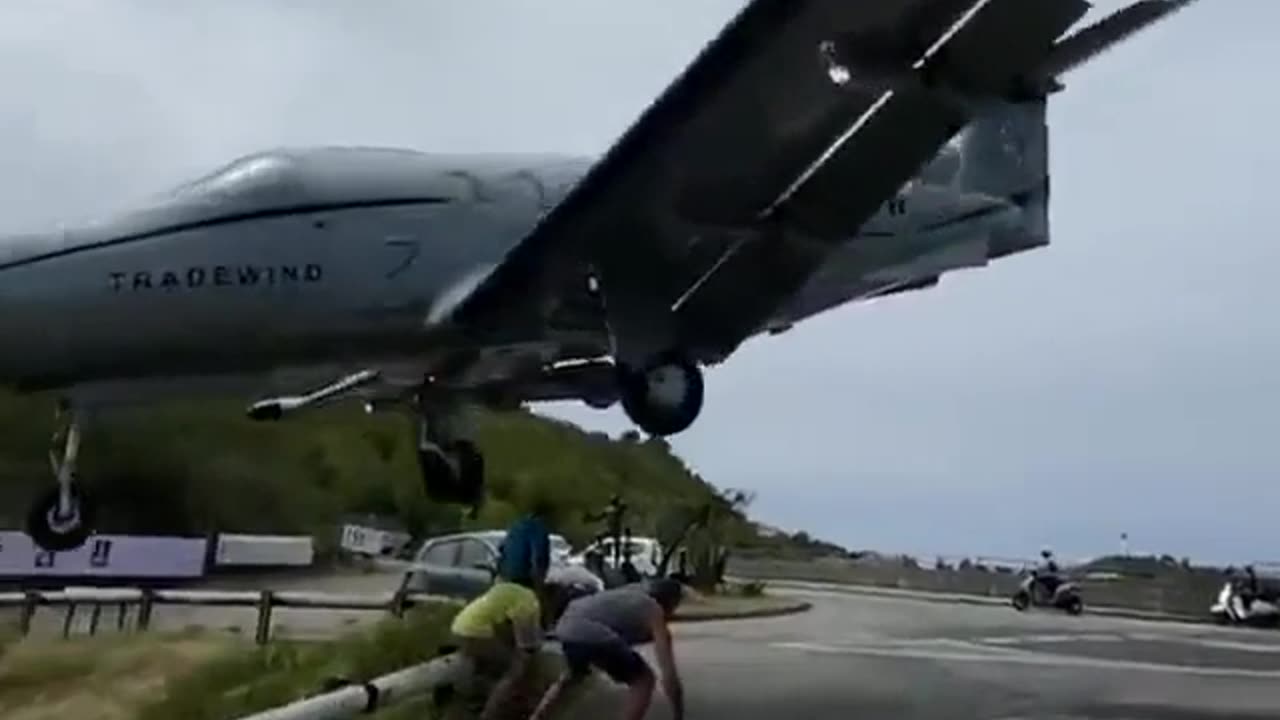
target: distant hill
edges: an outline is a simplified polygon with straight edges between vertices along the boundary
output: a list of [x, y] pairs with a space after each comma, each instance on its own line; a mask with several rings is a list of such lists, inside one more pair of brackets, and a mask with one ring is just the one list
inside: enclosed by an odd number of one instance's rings
[[1134, 578], [1153, 578], [1182, 573], [1197, 572], [1218, 572], [1217, 568], [1204, 568], [1192, 565], [1188, 559], [1178, 559], [1169, 555], [1157, 556], [1153, 555], [1135, 556], [1111, 555], [1096, 558], [1081, 565], [1076, 569], [1084, 573], [1105, 573]]
[[[478, 519], [464, 519], [459, 508], [428, 503], [421, 489], [407, 419], [396, 414], [370, 416], [341, 406], [314, 411], [278, 423], [260, 424], [245, 420], [241, 403], [178, 404], [114, 413], [86, 427], [79, 472], [90, 492], [100, 498], [99, 526], [102, 531], [196, 534], [210, 531], [312, 533], [325, 539], [344, 518], [369, 514], [393, 518], [416, 536], [467, 528], [504, 526], [539, 496], [548, 496], [557, 508], [556, 529], [577, 545], [589, 540], [597, 529], [583, 517], [602, 508], [612, 493], [620, 493], [633, 510], [630, 523], [635, 534], [649, 534], [671, 512], [709, 502], [720, 490], [690, 470], [663, 439], [644, 439], [632, 432], [618, 439], [526, 412], [477, 412], [478, 440], [487, 455], [490, 497]], [[0, 527], [19, 527], [29, 498], [51, 483], [47, 454], [52, 429], [52, 403], [48, 398], [0, 396]], [[821, 545], [805, 535], [762, 537], [740, 512], [726, 529], [732, 545], [762, 549]]]

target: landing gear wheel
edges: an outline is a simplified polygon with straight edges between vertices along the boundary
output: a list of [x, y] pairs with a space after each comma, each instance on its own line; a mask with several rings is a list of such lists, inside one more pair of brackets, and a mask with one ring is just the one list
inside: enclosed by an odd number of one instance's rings
[[29, 511], [26, 520], [26, 530], [38, 546], [45, 550], [57, 552], [72, 550], [82, 546], [93, 531], [94, 504], [76, 487], [70, 489], [70, 513], [59, 513], [60, 490], [54, 487], [38, 498]]
[[484, 459], [476, 444], [467, 440], [456, 440], [443, 447], [432, 444], [418, 449], [418, 457], [424, 488], [428, 498], [439, 502], [463, 504], [478, 509], [484, 497]]
[[664, 353], [642, 368], [618, 365], [618, 384], [621, 403], [629, 418], [646, 433], [656, 436], [672, 435], [687, 429], [697, 418], [702, 408], [704, 397], [704, 382], [702, 372], [695, 363], [678, 353]]

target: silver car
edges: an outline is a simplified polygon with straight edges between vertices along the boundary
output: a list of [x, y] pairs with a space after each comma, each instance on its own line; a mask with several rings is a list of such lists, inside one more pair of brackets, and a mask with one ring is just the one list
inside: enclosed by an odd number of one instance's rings
[[[506, 530], [488, 530], [453, 534], [427, 539], [418, 550], [402, 581], [402, 588], [410, 592], [420, 592], [466, 600], [470, 600], [484, 593], [493, 584], [500, 550], [506, 534]], [[552, 534], [550, 566], [547, 577], [547, 582], [570, 586], [586, 592], [597, 592], [604, 589], [604, 582], [589, 570], [568, 563], [570, 545], [562, 536]]]

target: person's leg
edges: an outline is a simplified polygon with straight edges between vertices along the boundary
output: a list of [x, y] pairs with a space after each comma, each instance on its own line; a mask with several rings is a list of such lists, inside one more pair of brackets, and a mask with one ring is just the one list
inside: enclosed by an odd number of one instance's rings
[[544, 694], [528, 720], [543, 720], [562, 703], [567, 693], [588, 677], [590, 673], [590, 654], [588, 648], [571, 642], [561, 643], [566, 668]]
[[509, 610], [508, 620], [500, 625], [495, 634], [505, 638], [505, 646], [509, 652], [509, 662], [481, 716], [482, 720], [489, 720], [497, 716], [499, 708], [510, 708], [517, 700], [532, 678], [535, 665], [534, 659], [543, 641], [543, 630], [541, 622], [540, 603], [536, 591], [520, 585], [518, 594], [513, 596], [513, 607]]
[[651, 703], [655, 682], [654, 674], [646, 661], [632, 648], [619, 641], [594, 648], [592, 663], [606, 673], [612, 680], [627, 687], [627, 697], [622, 716], [623, 720], [642, 720]]
[[525, 683], [531, 674], [533, 663], [532, 653], [527, 651], [515, 651], [509, 661], [506, 669], [494, 687], [479, 716], [480, 720], [494, 720], [499, 717], [499, 713], [508, 708], [519, 690]]
[[455, 634], [453, 639], [458, 648], [458, 652], [471, 663], [473, 670], [470, 680], [463, 686], [463, 692], [457, 703], [472, 717], [487, 704], [493, 689], [507, 669], [509, 658], [500, 642], [494, 638], [461, 636]]

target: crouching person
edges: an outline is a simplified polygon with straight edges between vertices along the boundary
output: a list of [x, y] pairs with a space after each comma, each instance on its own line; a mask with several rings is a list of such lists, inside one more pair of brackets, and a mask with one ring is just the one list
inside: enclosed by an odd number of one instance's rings
[[455, 617], [450, 629], [460, 652], [472, 662], [478, 681], [494, 685], [479, 717], [483, 720], [493, 720], [502, 716], [532, 681], [535, 657], [543, 641], [543, 615], [540, 601], [534, 590], [518, 583], [498, 581], [483, 594], [469, 603]]
[[579, 685], [596, 669], [628, 688], [623, 720], [641, 720], [649, 707], [655, 683], [654, 673], [646, 661], [632, 647], [652, 640], [664, 688], [676, 720], [683, 720], [684, 710], [682, 683], [676, 667], [668, 623], [682, 597], [682, 586], [674, 579], [664, 578], [644, 583], [627, 585], [577, 599], [569, 603], [555, 626], [555, 634], [562, 647], [566, 669], [546, 693], [529, 720], [544, 720], [561, 701], [566, 692]]

